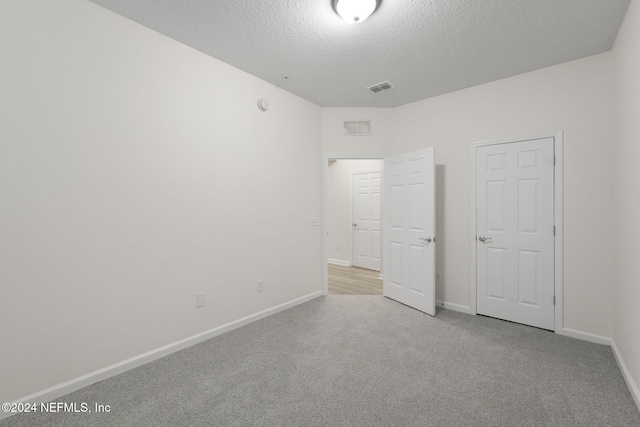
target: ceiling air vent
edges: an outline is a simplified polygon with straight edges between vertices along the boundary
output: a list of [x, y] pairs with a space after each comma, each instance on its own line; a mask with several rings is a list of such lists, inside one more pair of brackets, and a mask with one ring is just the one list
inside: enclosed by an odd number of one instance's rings
[[385, 81], [380, 83], [367, 87], [368, 90], [374, 93], [376, 93], [393, 88], [393, 86], [389, 81]]

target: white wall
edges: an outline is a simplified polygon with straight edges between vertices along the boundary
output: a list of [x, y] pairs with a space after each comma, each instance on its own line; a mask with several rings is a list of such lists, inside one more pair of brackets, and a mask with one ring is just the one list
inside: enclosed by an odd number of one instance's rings
[[564, 327], [605, 336], [612, 336], [612, 290], [611, 285], [612, 263], [611, 213], [612, 67], [611, 53], [606, 53], [399, 107], [393, 110], [393, 141], [391, 150], [394, 154], [429, 146], [435, 146], [436, 162], [439, 167], [438, 186], [442, 188], [438, 219], [438, 268], [443, 281], [437, 287], [437, 299], [464, 306], [470, 306], [469, 240], [470, 230], [470, 147], [473, 142], [526, 136], [542, 132], [564, 130], [564, 298]]
[[328, 167], [327, 223], [328, 227], [328, 257], [330, 261], [352, 265], [353, 261], [352, 250], [352, 178], [354, 173], [371, 172], [381, 172], [381, 160], [357, 160], [344, 160], [330, 161]]
[[640, 406], [640, 340], [640, 176], [640, 2], [633, 0], [614, 46], [615, 88], [614, 119], [615, 129], [613, 189], [614, 199], [614, 309], [615, 332], [614, 340], [635, 383], [636, 403]]
[[[125, 359], [322, 289], [320, 227], [310, 227], [310, 218], [320, 216], [321, 188], [321, 108], [84, 0], [4, 0], [0, 17], [0, 201], [0, 281], [3, 290], [0, 299], [0, 401], [11, 401]], [[271, 109], [262, 114], [255, 105], [260, 96], [269, 99]], [[196, 310], [196, 293], [206, 292], [208, 305]], [[264, 278], [266, 290], [258, 295], [255, 281]]]

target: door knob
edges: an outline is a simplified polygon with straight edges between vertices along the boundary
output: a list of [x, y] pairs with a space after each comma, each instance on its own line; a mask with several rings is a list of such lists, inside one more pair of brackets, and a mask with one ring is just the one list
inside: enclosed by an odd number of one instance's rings
[[420, 240], [424, 243], [428, 244], [432, 242], [432, 238], [430, 237], [426, 238], [419, 238], [419, 240]]
[[352, 223], [353, 228], [354, 227], [357, 227], [357, 223]]
[[478, 240], [482, 243], [484, 243], [488, 241], [491, 241], [491, 238], [490, 237], [480, 236], [479, 235]]

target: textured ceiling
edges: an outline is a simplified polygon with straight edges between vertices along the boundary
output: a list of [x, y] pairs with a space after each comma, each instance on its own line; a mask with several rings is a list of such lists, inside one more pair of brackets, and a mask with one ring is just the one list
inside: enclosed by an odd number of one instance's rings
[[[336, 15], [329, 0], [90, 0], [119, 14], [324, 107], [392, 107], [599, 53], [610, 50], [631, 0], [382, 0], [380, 7], [370, 18], [360, 24], [349, 25]], [[365, 88], [388, 79], [396, 87], [374, 95]]]

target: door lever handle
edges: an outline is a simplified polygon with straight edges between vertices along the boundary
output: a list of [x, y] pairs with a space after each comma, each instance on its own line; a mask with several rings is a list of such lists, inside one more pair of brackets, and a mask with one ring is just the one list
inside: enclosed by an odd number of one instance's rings
[[419, 238], [423, 243], [428, 244], [430, 243], [435, 240], [433, 238], [433, 241], [431, 237], [427, 237], [429, 238]]
[[478, 240], [482, 243], [484, 243], [493, 240], [490, 237], [480, 236], [479, 235]]

